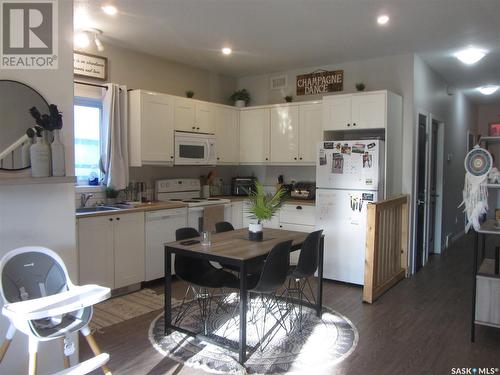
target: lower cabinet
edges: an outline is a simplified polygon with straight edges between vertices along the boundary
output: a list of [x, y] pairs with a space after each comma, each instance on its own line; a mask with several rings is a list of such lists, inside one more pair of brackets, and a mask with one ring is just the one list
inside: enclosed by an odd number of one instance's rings
[[144, 213], [140, 212], [78, 219], [79, 280], [80, 284], [96, 284], [115, 289], [141, 282], [145, 279], [145, 252]]
[[243, 202], [241, 201], [231, 202], [231, 223], [235, 229], [239, 229], [243, 228]]
[[[311, 233], [315, 230], [315, 206], [295, 204], [284, 204], [280, 211], [280, 229], [294, 231]], [[297, 264], [299, 259], [300, 251], [295, 251], [290, 254], [290, 264]]]

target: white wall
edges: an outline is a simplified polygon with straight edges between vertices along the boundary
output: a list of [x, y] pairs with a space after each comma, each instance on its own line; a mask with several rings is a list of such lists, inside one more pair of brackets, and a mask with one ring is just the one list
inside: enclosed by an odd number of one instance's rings
[[[187, 90], [194, 90], [196, 99], [211, 101], [225, 104], [229, 104], [229, 97], [236, 88], [236, 79], [205, 70], [189, 66], [120, 47], [107, 43], [103, 52], [93, 51], [84, 51], [108, 57], [108, 81], [127, 85], [128, 89], [143, 89], [181, 96], [185, 96]], [[91, 81], [78, 77], [74, 77], [78, 81]], [[92, 81], [95, 83], [100, 81]]]
[[[76, 256], [74, 202], [74, 188], [71, 184], [8, 186], [0, 186], [0, 257], [13, 248], [29, 245], [40, 245], [50, 247], [60, 254], [68, 266], [72, 278], [76, 281]], [[68, 175], [73, 175], [73, 103], [72, 64], [73, 0], [60, 0], [59, 5], [59, 66], [57, 70], [0, 70], [0, 79], [9, 79], [21, 81], [35, 88], [51, 103], [57, 104], [64, 116], [63, 138], [66, 149], [66, 166]], [[28, 353], [27, 348], [27, 341], [23, 335], [17, 334], [0, 367], [0, 374], [27, 374]], [[62, 356], [60, 342], [42, 345], [39, 360], [39, 374], [48, 374], [62, 369]], [[7, 320], [2, 316], [0, 320], [0, 336], [4, 336], [7, 326]]]
[[[467, 150], [467, 129], [475, 133], [477, 126], [477, 108], [462, 92], [457, 91], [451, 96], [447, 94], [447, 82], [427, 65], [417, 54], [414, 60], [414, 95], [415, 103], [414, 122], [416, 130], [418, 111], [431, 114], [432, 117], [444, 123], [444, 153], [445, 157], [443, 193], [443, 220], [442, 225], [443, 241], [447, 234], [457, 235], [463, 231], [463, 209], [458, 207], [462, 199], [463, 182], [465, 173], [463, 163]], [[417, 150], [413, 141], [411, 149]]]

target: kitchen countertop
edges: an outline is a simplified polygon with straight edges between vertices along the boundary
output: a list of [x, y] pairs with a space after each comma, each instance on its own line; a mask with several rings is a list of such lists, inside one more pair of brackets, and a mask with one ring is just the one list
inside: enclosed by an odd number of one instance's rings
[[[106, 216], [138, 212], [142, 212], [169, 209], [184, 208], [188, 206], [184, 203], [180, 202], [152, 202], [150, 203], [144, 203], [132, 208], [123, 208], [116, 210], [102, 211], [94, 212], [76, 213], [76, 218], [82, 218], [102, 216]], [[315, 206], [315, 200], [308, 200], [294, 199], [290, 198], [285, 201], [285, 204]], [[249, 198], [246, 196], [214, 196], [214, 198], [221, 198], [228, 199], [232, 201], [243, 201]]]
[[[300, 205], [310, 205], [314, 206], [315, 204], [315, 200], [310, 200], [298, 199], [290, 198], [286, 200], [285, 199], [285, 204]], [[241, 201], [248, 200], [248, 196], [236, 196], [231, 195], [227, 196], [214, 196], [214, 198], [223, 198], [228, 199], [232, 201]]]
[[123, 208], [116, 210], [102, 211], [96, 212], [76, 213], [76, 218], [83, 218], [101, 216], [105, 216], [138, 212], [142, 212], [169, 209], [184, 208], [188, 206], [184, 203], [180, 202], [152, 202], [150, 203], [144, 203], [136, 206], [132, 208]]

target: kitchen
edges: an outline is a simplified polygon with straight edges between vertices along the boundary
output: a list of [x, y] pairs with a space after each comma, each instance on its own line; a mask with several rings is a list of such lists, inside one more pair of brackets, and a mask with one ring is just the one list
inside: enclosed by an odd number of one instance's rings
[[[377, 347], [366, 325], [373, 312], [408, 286], [405, 279], [375, 304], [366, 306], [362, 288], [367, 285], [366, 268], [373, 260], [364, 254], [373, 236], [370, 218], [374, 203], [398, 198], [407, 215], [396, 216], [391, 226], [399, 228], [398, 281], [406, 277], [423, 277], [416, 272], [439, 253], [462, 243], [462, 210], [457, 208], [463, 187], [449, 181], [462, 174], [465, 132], [478, 132], [475, 97], [462, 87], [455, 91], [442, 64], [461, 64], [450, 54], [436, 59], [399, 45], [392, 28], [401, 28], [399, 15], [409, 23], [414, 16], [398, 4], [399, 13], [367, 8], [357, 30], [348, 27], [352, 36], [367, 28], [364, 53], [342, 43], [331, 45], [327, 56], [309, 48], [316, 38], [294, 34], [300, 48], [290, 42], [281, 60], [275, 43], [263, 37], [257, 49], [254, 41], [243, 46], [237, 42], [252, 37], [235, 29], [233, 16], [256, 9], [238, 2], [224, 6], [168, 4], [152, 3], [143, 7], [127, 2], [74, 1], [74, 8], [60, 3], [61, 30], [74, 34], [74, 42], [60, 36], [61, 69], [49, 73], [46, 80], [32, 71], [1, 74], [2, 79], [31, 83], [34, 90], [61, 106], [64, 122], [60, 136], [66, 152], [62, 156], [64, 173], [47, 177], [30, 177], [38, 160], [21, 176], [0, 180], [2, 212], [2, 251], [36, 243], [59, 251], [77, 285], [96, 284], [111, 291], [112, 298], [96, 306], [91, 330], [108, 356], [109, 366], [116, 373], [132, 373], [158, 365], [161, 371], [176, 366], [184, 374], [208, 363], [207, 372], [240, 371], [247, 353], [239, 335], [239, 358], [232, 357], [229, 371], [225, 363], [211, 364], [215, 352], [198, 360], [194, 352], [177, 358], [161, 339], [159, 312], [170, 298], [173, 310], [183, 305], [182, 276], [172, 281], [172, 294], [164, 293], [165, 244], [177, 243], [177, 231], [187, 227], [216, 233], [216, 223], [226, 222], [246, 239], [255, 223], [249, 191], [259, 182], [270, 196], [284, 188], [288, 196], [273, 216], [259, 221], [272, 239], [293, 234], [294, 242], [317, 230], [323, 230], [321, 265], [309, 285], [312, 295], [323, 296], [324, 310], [345, 321], [347, 344], [315, 349], [325, 365], [360, 372], [358, 353], [366, 355], [365, 346], [357, 346], [359, 337]], [[435, 239], [436, 247], [419, 254], [416, 188], [418, 159], [415, 117], [424, 114], [456, 127], [455, 131], [438, 132], [442, 169], [438, 177], [448, 185], [437, 193], [440, 238]], [[265, 371], [252, 361], [252, 350], [248, 351], [247, 371], [285, 373], [304, 356], [299, 349], [285, 370], [277, 369], [275, 356]], [[272, 24], [289, 24], [277, 3], [268, 9], [276, 23], [257, 22], [268, 35], [282, 35]], [[71, 357], [71, 365], [93, 358], [85, 342], [67, 338], [67, 347], [76, 346]], [[63, 235], [59, 242], [53, 228], [41, 227], [55, 212]], [[41, 356], [42, 374], [60, 370], [58, 360], [50, 364]], [[30, 218], [28, 240], [17, 235], [25, 217]], [[0, 368], [17, 369], [10, 350]], [[300, 262], [300, 251], [290, 252], [291, 270]], [[55, 94], [54, 80], [61, 79], [64, 94]], [[146, 353], [154, 360], [127, 358], [129, 349], [133, 356]], [[213, 40], [215, 29], [233, 37]], [[229, 234], [211, 233], [214, 244]], [[17, 352], [26, 352], [26, 344], [14, 341]], [[21, 203], [28, 193], [33, 196], [31, 207]], [[176, 18], [188, 10], [190, 23]], [[326, 4], [318, 4], [315, 13], [319, 18]], [[336, 30], [339, 39], [345, 38], [347, 31]], [[225, 305], [217, 302], [217, 311], [225, 311]], [[171, 257], [172, 272], [175, 276], [175, 257]], [[474, 13], [466, 3], [460, 10]], [[194, 300], [209, 293], [200, 290]], [[132, 351], [136, 336], [141, 344]], [[374, 367], [383, 372], [384, 366], [378, 362]], [[486, 348], [482, 358], [491, 359]], [[145, 300], [136, 311], [133, 305]], [[320, 365], [308, 360], [306, 366]], [[290, 51], [303, 51], [301, 57]], [[82, 64], [95, 67], [82, 70]], [[387, 49], [391, 43], [399, 48]]]

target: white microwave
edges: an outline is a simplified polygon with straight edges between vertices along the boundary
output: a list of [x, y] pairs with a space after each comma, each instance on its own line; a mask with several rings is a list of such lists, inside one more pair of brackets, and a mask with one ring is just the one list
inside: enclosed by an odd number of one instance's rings
[[199, 133], [195, 133], [179, 131], [175, 131], [174, 142], [175, 151], [174, 158], [174, 165], [216, 165], [216, 139], [214, 134]]

